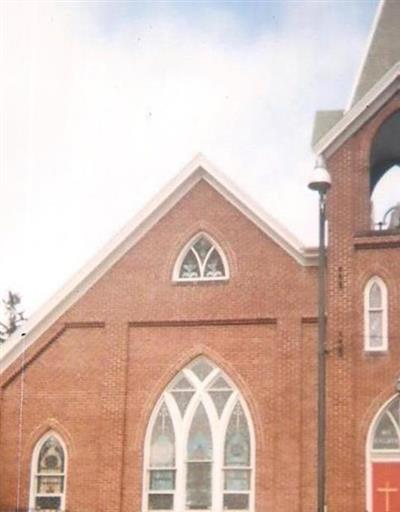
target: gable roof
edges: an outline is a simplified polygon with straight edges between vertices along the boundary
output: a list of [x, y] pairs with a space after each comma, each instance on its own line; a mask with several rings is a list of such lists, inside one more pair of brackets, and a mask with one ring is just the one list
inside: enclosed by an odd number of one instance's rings
[[399, 0], [381, 0], [375, 18], [370, 34], [365, 54], [356, 79], [353, 92], [350, 103], [350, 107], [354, 105], [400, 60], [400, 38], [399, 34], [400, 24], [400, 4]]
[[303, 247], [299, 240], [295, 237], [235, 186], [226, 176], [221, 173], [200, 153], [171, 181], [167, 184], [153, 200], [143, 209], [87, 264], [79, 271], [40, 309], [0, 347], [0, 374], [37, 339], [66, 311], [80, 298], [129, 250], [185, 195], [202, 179], [209, 184], [300, 264], [306, 266], [318, 265], [317, 249]]
[[348, 109], [344, 112], [336, 111], [319, 111], [315, 118], [312, 145], [316, 154], [324, 154], [328, 156], [357, 130], [364, 123], [375, 114], [382, 105], [400, 89], [400, 38], [398, 34], [400, 23], [400, 0], [381, 0], [370, 34], [366, 52], [356, 79]]
[[328, 156], [334, 152], [340, 145], [352, 135], [366, 122], [392, 97], [400, 90], [400, 60], [349, 110], [314, 144], [313, 149], [316, 154], [324, 154]]

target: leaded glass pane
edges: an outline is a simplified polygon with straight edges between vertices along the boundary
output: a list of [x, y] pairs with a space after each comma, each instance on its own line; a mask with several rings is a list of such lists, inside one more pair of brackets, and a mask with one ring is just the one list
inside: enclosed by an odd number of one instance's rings
[[231, 387], [222, 376], [219, 376], [214, 382], [211, 387], [211, 389], [231, 389]]
[[193, 391], [172, 391], [171, 393], [175, 399], [179, 409], [182, 416], [183, 417], [187, 407], [194, 393]]
[[186, 501], [187, 508], [190, 510], [209, 510], [211, 507], [211, 462], [189, 462], [187, 465], [187, 478]]
[[40, 450], [38, 461], [38, 473], [47, 473], [51, 474], [64, 472], [64, 452], [62, 447], [59, 442], [54, 436], [50, 436], [44, 443]]
[[377, 283], [373, 283], [370, 289], [369, 296], [369, 307], [372, 308], [381, 308], [382, 306], [382, 292], [381, 288]]
[[246, 418], [243, 409], [238, 401], [233, 411], [227, 429], [225, 443], [225, 466], [250, 466], [250, 437]]
[[61, 498], [59, 497], [46, 497], [42, 496], [44, 497], [36, 497], [35, 502], [35, 510], [60, 510], [61, 508]]
[[193, 386], [185, 376], [183, 376], [174, 384], [173, 389], [182, 389], [186, 390], [189, 389], [193, 389]]
[[63, 487], [64, 481], [64, 477], [60, 476], [37, 476], [37, 493], [42, 494], [62, 494], [64, 490]]
[[212, 399], [217, 411], [219, 417], [220, 417], [229, 398], [233, 391], [229, 390], [210, 390], [209, 393]]
[[205, 277], [212, 277], [216, 278], [225, 276], [225, 271], [221, 256], [216, 249], [213, 249], [206, 263], [205, 270]]
[[196, 257], [192, 250], [190, 250], [185, 257], [181, 266], [180, 273], [179, 277], [187, 279], [200, 278], [200, 270], [198, 262]]
[[151, 439], [150, 462], [151, 467], [170, 467], [175, 465], [175, 436], [172, 421], [168, 409], [165, 404], [162, 404], [159, 411], [154, 425]]
[[175, 490], [175, 470], [150, 470], [150, 490]]
[[202, 237], [194, 244], [194, 248], [197, 253], [199, 257], [201, 262], [203, 263], [207, 256], [212, 246], [208, 239], [204, 237]]
[[400, 398], [395, 398], [390, 405], [389, 410], [395, 422], [400, 429]]
[[224, 510], [249, 510], [249, 494], [225, 494], [224, 497], [223, 506]]
[[232, 491], [241, 491], [250, 489], [250, 470], [225, 470], [224, 489]]
[[192, 365], [191, 369], [196, 375], [200, 380], [204, 380], [209, 374], [212, 371], [213, 367], [204, 359], [200, 359]]
[[374, 434], [373, 449], [382, 450], [395, 450], [400, 449], [400, 444], [399, 437], [397, 433], [396, 429], [389, 415], [385, 413], [380, 420]]
[[226, 269], [221, 255], [218, 250], [208, 238], [201, 235], [187, 251], [181, 264], [179, 271], [179, 279], [216, 279], [226, 277]]
[[212, 459], [212, 439], [210, 425], [206, 412], [202, 403], [200, 403], [193, 418], [188, 438], [187, 455], [188, 460], [193, 461], [207, 461]]
[[149, 510], [173, 510], [173, 494], [150, 494], [149, 497], [148, 506]]
[[375, 347], [379, 347], [382, 343], [382, 336], [383, 326], [382, 311], [369, 311], [369, 326], [370, 346]]

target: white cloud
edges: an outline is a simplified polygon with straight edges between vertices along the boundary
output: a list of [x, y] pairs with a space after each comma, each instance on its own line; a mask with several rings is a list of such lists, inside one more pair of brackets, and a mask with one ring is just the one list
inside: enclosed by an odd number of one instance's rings
[[1, 178], [2, 195], [0, 225], [4, 247], [0, 254], [0, 288], [11, 287], [21, 292], [29, 309], [37, 307], [76, 270], [168, 180], [200, 150], [268, 210], [306, 241], [313, 240], [315, 201], [305, 186], [306, 175], [312, 163], [309, 147], [314, 110], [319, 107], [343, 106], [343, 85], [340, 80], [354, 69], [365, 34], [365, 27], [343, 24], [341, 16], [325, 12], [319, 4], [288, 4], [286, 17], [281, 30], [262, 33], [253, 38], [240, 35], [240, 20], [222, 8], [210, 10], [207, 25], [189, 25], [181, 18], [168, 15], [131, 19], [110, 36], [98, 29], [94, 5], [21, 2], [2, 4], [4, 55], [3, 75], [5, 108]]

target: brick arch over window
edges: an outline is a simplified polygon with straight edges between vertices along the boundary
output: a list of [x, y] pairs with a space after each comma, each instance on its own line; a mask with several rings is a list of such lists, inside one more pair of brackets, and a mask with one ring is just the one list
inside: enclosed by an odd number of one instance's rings
[[66, 509], [66, 488], [67, 466], [68, 463], [66, 446], [62, 438], [54, 431], [47, 431], [36, 444], [33, 450], [31, 461], [30, 496], [30, 509], [35, 510], [48, 510], [61, 511]]
[[379, 128], [375, 135], [374, 139], [371, 146], [370, 155], [370, 193], [372, 194], [376, 185], [386, 172], [395, 166], [400, 164], [400, 146], [399, 142], [400, 130], [400, 110], [397, 110], [386, 119]]
[[225, 280], [229, 279], [229, 269], [227, 257], [222, 249], [216, 241], [209, 235], [202, 231], [191, 238], [181, 251], [174, 266], [173, 277], [173, 281], [212, 281]]
[[380, 410], [371, 423], [367, 440], [366, 455], [367, 459], [366, 470], [366, 485], [367, 497], [366, 495], [367, 509], [370, 512], [383, 512], [386, 510], [400, 510], [400, 396], [398, 395], [389, 400]]
[[224, 372], [203, 355], [195, 359], [177, 374], [163, 392], [151, 415], [146, 435], [143, 500], [143, 511], [158, 510], [169, 510], [183, 512], [194, 510], [210, 510], [214, 512], [229, 510], [254, 511], [254, 469], [255, 447], [254, 430], [248, 408], [239, 390]]

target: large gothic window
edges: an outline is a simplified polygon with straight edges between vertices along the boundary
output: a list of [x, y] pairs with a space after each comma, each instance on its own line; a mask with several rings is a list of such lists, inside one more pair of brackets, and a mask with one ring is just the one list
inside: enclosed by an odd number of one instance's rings
[[378, 512], [382, 510], [400, 510], [400, 396], [395, 396], [381, 411], [377, 416], [372, 425], [368, 442], [367, 481], [367, 509], [372, 512]]
[[368, 351], [380, 351], [387, 350], [388, 346], [388, 336], [387, 332], [388, 328], [387, 315], [387, 289], [385, 284], [381, 278], [375, 276], [368, 281], [364, 291], [364, 348]]
[[62, 442], [58, 436], [53, 433], [49, 433], [40, 440], [34, 449], [31, 466], [31, 500], [30, 508], [36, 510], [57, 511], [61, 511], [65, 510], [65, 490], [66, 468], [66, 453]]
[[228, 267], [226, 257], [221, 249], [209, 236], [204, 233], [199, 233], [185, 246], [177, 260], [174, 270], [174, 280], [181, 281], [207, 281], [224, 280], [228, 278]]
[[148, 429], [145, 452], [146, 464], [145, 468], [143, 510], [186, 512], [194, 510], [218, 512], [227, 511], [254, 511], [254, 505], [254, 447], [252, 426], [246, 405], [237, 389], [224, 373], [204, 357], [200, 357], [181, 371], [163, 393], [152, 415]]

